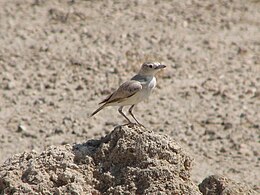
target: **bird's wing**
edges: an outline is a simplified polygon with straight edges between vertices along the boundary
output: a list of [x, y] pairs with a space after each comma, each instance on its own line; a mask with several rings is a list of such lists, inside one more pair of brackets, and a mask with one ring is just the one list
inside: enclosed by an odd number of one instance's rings
[[98, 103], [101, 104], [102, 104], [108, 101], [115, 92], [111, 93], [113, 94], [108, 95], [105, 99]]
[[122, 84], [115, 92], [110, 95], [105, 99], [101, 102], [100, 103], [100, 104], [104, 103], [106, 104], [116, 102], [120, 102], [127, 98], [131, 97], [132, 96], [142, 89], [142, 86], [140, 82], [132, 80], [131, 80]]

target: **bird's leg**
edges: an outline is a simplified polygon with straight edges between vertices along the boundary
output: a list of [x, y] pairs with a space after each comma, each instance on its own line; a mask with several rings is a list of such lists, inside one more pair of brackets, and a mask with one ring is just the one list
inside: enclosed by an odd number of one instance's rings
[[133, 109], [135, 105], [133, 105], [129, 108], [129, 112], [130, 114], [137, 123], [139, 125], [143, 127], [145, 126], [141, 124], [135, 117], [132, 112]]
[[121, 115], [130, 123], [133, 123], [129, 120], [128, 116], [127, 118], [125, 114], [124, 114], [122, 110], [123, 108], [123, 106], [120, 106], [118, 110]]

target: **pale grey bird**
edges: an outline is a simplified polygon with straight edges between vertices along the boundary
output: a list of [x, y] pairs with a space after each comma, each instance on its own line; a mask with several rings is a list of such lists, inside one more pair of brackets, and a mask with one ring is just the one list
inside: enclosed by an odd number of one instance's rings
[[104, 104], [101, 106], [95, 111], [90, 115], [93, 116], [97, 113], [104, 108], [108, 106], [119, 106], [118, 112], [122, 115], [130, 124], [131, 122], [128, 117], [124, 114], [122, 110], [124, 106], [132, 105], [129, 109], [129, 113], [133, 118], [139, 125], [143, 126], [135, 117], [132, 112], [133, 109], [135, 105], [144, 100], [147, 99], [156, 85], [156, 81], [155, 74], [160, 70], [166, 67], [166, 66], [160, 63], [156, 62], [146, 62], [142, 64], [141, 68], [138, 73], [138, 74], [131, 78], [131, 80], [127, 81], [120, 86], [119, 88], [106, 98], [98, 104]]

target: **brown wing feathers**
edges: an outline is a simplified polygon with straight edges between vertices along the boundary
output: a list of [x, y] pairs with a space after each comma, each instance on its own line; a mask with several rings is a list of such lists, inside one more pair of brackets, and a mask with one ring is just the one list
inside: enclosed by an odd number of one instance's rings
[[117, 102], [119, 103], [134, 95], [137, 92], [142, 89], [142, 85], [137, 81], [131, 81], [133, 80], [124, 83], [114, 92], [98, 104], [104, 104], [95, 111], [90, 115], [93, 116], [105, 107], [107, 104]]

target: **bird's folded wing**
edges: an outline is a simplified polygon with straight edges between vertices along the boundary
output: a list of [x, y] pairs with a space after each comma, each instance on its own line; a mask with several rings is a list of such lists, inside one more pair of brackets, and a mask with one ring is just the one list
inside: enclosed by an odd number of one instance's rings
[[131, 80], [122, 84], [115, 92], [110, 95], [104, 100], [101, 102], [100, 103], [100, 104], [104, 103], [106, 104], [116, 102], [120, 102], [127, 98], [131, 97], [132, 96], [142, 89], [142, 86], [140, 82], [132, 80]]

